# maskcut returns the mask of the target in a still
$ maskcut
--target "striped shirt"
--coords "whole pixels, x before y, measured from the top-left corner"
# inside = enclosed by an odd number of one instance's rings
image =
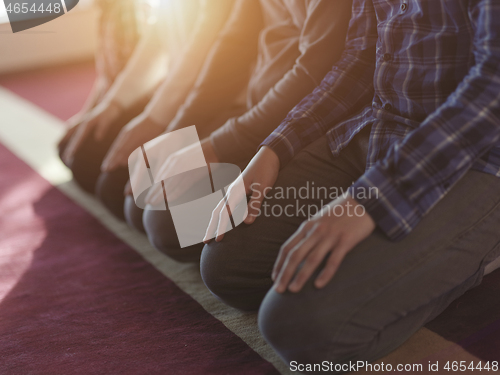
[[[500,176],[500,21],[500,0],[354,0],[352,17],[343,56],[314,91],[306,97],[292,110],[281,124],[262,144],[272,148],[278,155],[282,167],[306,145],[326,134],[333,156],[337,155],[363,127],[371,125],[371,132],[366,171],[351,187],[353,196],[358,200],[390,239],[397,240],[407,235],[469,169],[473,169]],[[358,190],[378,191],[378,196],[356,197]]]

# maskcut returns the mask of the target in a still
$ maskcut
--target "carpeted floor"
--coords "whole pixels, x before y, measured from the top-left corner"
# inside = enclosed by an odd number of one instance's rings
[[[66,119],[77,110],[91,86],[92,68],[88,63],[45,71],[44,75],[32,72],[29,79],[21,75],[0,78],[0,84],[8,85],[10,92],[0,87],[0,285],[0,374],[81,373],[250,374],[290,373],[259,335],[254,314],[244,314],[226,307],[212,296],[202,284],[196,267],[175,263],[152,248],[145,239],[111,217],[95,201],[72,184],[68,172],[58,161],[54,146],[64,129],[60,119]],[[488,362],[500,359],[500,270],[485,277],[481,286],[465,294],[436,319],[418,332],[400,348],[379,362],[398,364],[422,363],[425,371],[429,361],[441,363],[441,371],[433,373],[450,374],[442,368],[447,361]],[[54,105],[53,100],[66,96],[73,97],[70,105]],[[460,373],[478,373],[469,369]]]
[[[36,373],[40,369],[54,373],[159,373],[186,374],[254,373],[277,374],[277,370],[179,288],[132,249],[104,227],[91,215],[51,185],[4,147],[0,145],[0,233],[3,265],[9,272],[2,272],[2,300],[0,304],[0,374],[21,374]]]

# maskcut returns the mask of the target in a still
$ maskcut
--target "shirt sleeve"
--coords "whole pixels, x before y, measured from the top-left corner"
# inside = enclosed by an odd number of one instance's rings
[[[223,112],[229,109],[247,86],[251,70],[257,56],[258,36],[260,31],[263,27],[263,17],[260,2],[255,0],[236,0],[230,16],[209,54],[194,85],[185,102],[179,109],[175,117],[168,126],[167,131],[171,131],[195,124],[199,118],[203,118],[204,122],[208,123],[218,117]]]
[[[469,12],[475,35],[473,52],[475,56],[475,64],[461,83],[445,103],[432,114],[416,129],[411,132],[402,140],[392,146],[386,157],[377,163],[360,178],[351,188],[351,195],[363,205],[381,229],[393,240],[404,238],[465,174],[482,155],[486,153],[500,137],[500,25],[497,21],[500,16],[500,3],[496,0],[477,0],[470,3]],[[361,191],[371,191],[376,188],[377,194],[359,197]]]
[[[142,99],[147,96],[152,94],[165,77],[167,72],[168,53],[162,44],[161,38],[156,25],[149,25],[122,72],[120,73],[111,87],[105,95],[105,100],[114,101],[124,108],[128,108],[137,101]]]
[[[194,85],[203,64],[218,35],[222,29],[228,18],[234,2],[233,0],[205,0],[201,2],[201,9],[197,19],[195,28],[181,56],[176,59],[176,64],[169,69],[167,77],[155,94],[145,110],[146,114],[157,123],[166,126],[172,121],[176,114],[179,107],[183,104]]]
[[[306,18],[298,39],[298,49],[300,54],[289,71],[271,88],[257,104],[241,116],[229,120],[211,135],[211,141],[220,160],[236,163],[245,160],[249,160],[255,153],[258,146],[276,127],[296,104],[319,84],[335,62],[339,60],[344,49],[348,25],[351,17],[352,0],[313,0],[307,2]]]
[[[373,84],[373,77],[375,69],[376,45],[378,39],[376,14],[371,0],[355,0],[352,5],[352,17],[349,25],[345,47],[340,59],[326,75],[318,87],[291,110],[276,130],[271,133],[261,145],[271,147],[279,157],[281,167],[285,166],[294,156],[298,152],[312,142],[322,136],[333,126],[371,101],[374,93]]]

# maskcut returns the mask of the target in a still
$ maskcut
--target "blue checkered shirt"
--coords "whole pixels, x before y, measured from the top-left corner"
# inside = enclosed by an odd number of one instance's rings
[[[343,56],[314,91],[297,105],[280,125],[262,144],[272,148],[279,157],[282,167],[307,145],[326,134],[333,156],[337,155],[364,126],[372,126],[365,174],[351,186],[353,196],[358,200],[390,239],[397,240],[407,235],[469,169],[473,169],[500,176],[500,0],[354,0],[352,17]],[[362,190],[379,193],[359,198]]]

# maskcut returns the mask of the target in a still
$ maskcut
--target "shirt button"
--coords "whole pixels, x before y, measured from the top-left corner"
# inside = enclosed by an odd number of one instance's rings
[[[392,59],[392,55],[388,53],[385,53],[383,56],[384,61],[390,61]]]
[[[401,11],[404,12],[408,9],[408,5],[406,3],[402,3],[404,4],[401,4]]]
[[[391,111],[393,108],[393,107],[390,103],[386,103],[383,108],[387,111]]]

